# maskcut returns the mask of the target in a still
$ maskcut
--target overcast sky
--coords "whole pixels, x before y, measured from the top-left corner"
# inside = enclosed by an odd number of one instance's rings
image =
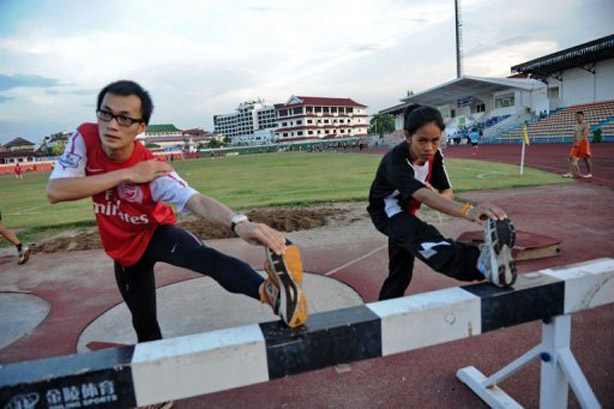
[[[152,95],[155,107],[151,123],[173,123],[181,129],[198,127],[213,131],[213,114],[231,113],[241,101],[262,98],[271,103],[284,102],[292,95],[348,97],[369,106],[369,114],[395,104],[410,90],[420,91],[455,78],[454,0],[447,0],[273,1],[135,0],[71,1],[0,0],[0,144],[20,136],[39,143],[45,135],[62,130],[71,130],[83,122],[94,121],[97,90],[116,79],[132,79],[142,84]],[[510,66],[613,33],[614,0],[463,0],[464,73],[477,76],[509,76]]]

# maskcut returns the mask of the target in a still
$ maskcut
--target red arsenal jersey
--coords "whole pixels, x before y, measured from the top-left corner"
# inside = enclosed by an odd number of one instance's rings
[[[102,243],[106,253],[112,258],[125,266],[133,265],[142,257],[157,226],[165,224],[175,224],[176,220],[173,210],[162,201],[176,204],[180,212],[190,197],[197,192],[188,186],[174,171],[171,175],[157,178],[152,182],[140,184],[124,182],[112,188],[92,196],[94,210]],[[59,160],[50,177],[50,179],[91,176],[131,167],[140,162],[155,159],[154,155],[136,140],[132,156],[127,161],[120,163],[110,160],[103,151],[98,132],[98,125],[94,123],[85,123],[78,128],[69,141],[63,155]]]

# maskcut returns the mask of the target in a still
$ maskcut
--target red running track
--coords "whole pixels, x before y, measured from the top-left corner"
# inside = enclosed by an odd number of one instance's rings
[[[536,168],[551,172],[563,174],[569,169],[567,159],[571,145],[561,143],[559,144],[534,144],[527,147],[525,153],[525,166]],[[492,161],[520,165],[521,145],[499,144],[501,145],[480,145],[476,155],[472,155],[473,151],[472,146],[464,145],[447,147],[444,152],[446,157]],[[593,183],[614,188],[614,143],[591,144],[593,156]],[[586,173],[584,162],[580,161],[580,169],[582,173]]]

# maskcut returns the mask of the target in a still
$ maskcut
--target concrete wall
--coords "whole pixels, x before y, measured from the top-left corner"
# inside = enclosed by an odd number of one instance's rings
[[[607,60],[597,63],[595,67],[596,73],[595,83],[596,101],[614,100],[614,59]]]
[[[596,102],[614,99],[614,58],[597,63],[593,68],[594,74],[583,69],[575,68],[564,71],[562,75],[562,85],[561,106],[568,106],[578,104]]]

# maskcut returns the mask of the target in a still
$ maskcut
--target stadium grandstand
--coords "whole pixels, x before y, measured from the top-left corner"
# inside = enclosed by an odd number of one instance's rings
[[[446,134],[448,138],[462,138],[474,127],[481,132],[483,143],[521,143],[523,123],[528,123],[528,133],[532,142],[559,142],[570,141],[573,135],[574,113],[582,110],[591,128],[591,135],[602,140],[614,140],[614,34],[605,37],[582,44],[511,67],[512,74],[506,78],[493,78],[465,76],[408,96],[401,99],[402,103],[380,111],[381,114],[389,114],[395,117],[395,133],[386,137],[383,144],[396,143],[402,136],[402,115],[404,108],[413,103],[432,105],[440,110],[446,123]]]

